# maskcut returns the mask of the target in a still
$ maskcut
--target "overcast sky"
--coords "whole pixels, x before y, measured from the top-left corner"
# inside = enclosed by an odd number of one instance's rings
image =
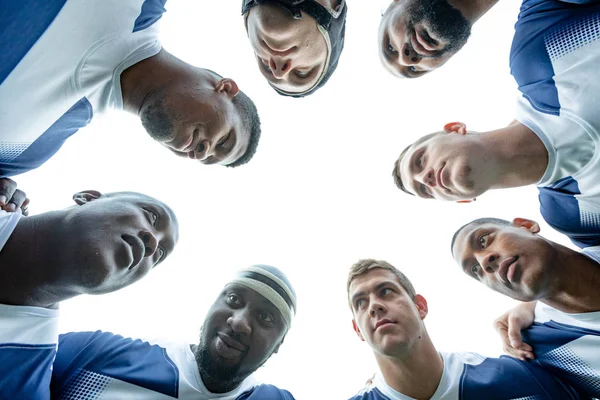
[[[230,169],[179,159],[147,137],[137,118],[119,111],[99,119],[72,137],[55,157],[39,169],[14,178],[31,199],[32,214],[68,206],[73,193],[83,189],[139,191],[156,197],[171,205],[179,217],[181,238],[175,253],[142,281],[111,295],[77,298],[62,304],[62,331],[101,329],[135,337],[197,341],[200,324],[221,287],[237,269],[257,263],[273,264],[286,272],[298,294],[298,314],[282,348],[258,373],[264,381],[289,390],[299,399],[347,399],[378,369],[368,346],[355,336],[346,302],[346,277],[349,266],[361,258],[385,259],[406,273],[429,304],[428,331],[440,351],[472,351],[498,356],[502,349],[491,322],[514,303],[463,275],[450,256],[449,245],[453,232],[461,225],[477,217],[528,217],[541,223],[543,235],[564,244],[569,243],[540,220],[536,187],[490,192],[468,205],[419,200],[397,191],[390,176],[394,160],[405,145],[451,121],[464,121],[471,130],[494,129],[511,122],[517,93],[508,65],[509,50],[520,1],[503,0],[474,26],[471,41],[442,69],[415,81],[395,79],[381,67],[377,53],[377,26],[387,2],[349,0],[345,49],[337,71],[324,89],[305,99],[282,98],[273,91],[259,73],[242,23],[240,1],[169,0],[162,22],[161,42],[166,49],[190,63],[233,78],[258,106],[264,132],[254,160],[242,168]]]

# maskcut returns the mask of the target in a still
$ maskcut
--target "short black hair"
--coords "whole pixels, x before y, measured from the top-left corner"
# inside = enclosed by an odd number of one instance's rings
[[[254,103],[245,93],[240,90],[237,95],[233,98],[232,103],[236,109],[241,119],[243,127],[248,131],[249,135],[248,146],[245,153],[235,161],[227,165],[227,167],[237,167],[245,164],[249,162],[255,154],[261,134],[260,120],[257,109]]]
[[[454,234],[452,238],[450,251],[452,255],[454,255],[453,250],[454,245],[457,237],[460,232],[468,226],[473,225],[478,226],[486,224],[495,224],[505,226],[511,225],[511,222],[506,220],[497,218],[486,217],[484,218],[479,218],[465,224],[458,229]]]

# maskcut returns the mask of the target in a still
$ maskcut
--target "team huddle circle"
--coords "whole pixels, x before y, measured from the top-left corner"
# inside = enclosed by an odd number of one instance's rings
[[[600,399],[600,138],[600,2],[596,0],[398,0],[360,3],[349,0],[245,0],[234,2],[179,2],[163,0],[24,0],[3,4],[0,20],[0,279],[0,399],[99,399],[267,400],[322,399],[377,400],[554,400]]]

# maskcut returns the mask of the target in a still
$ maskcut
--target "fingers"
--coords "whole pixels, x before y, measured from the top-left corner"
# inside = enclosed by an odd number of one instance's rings
[[[12,197],[14,193],[17,189],[17,185],[16,182],[8,178],[0,178],[0,207],[4,209],[7,205]]]
[[[11,199],[8,202],[3,208],[4,210],[9,212],[13,212],[17,210],[22,207],[24,203],[28,200],[25,193],[21,190],[20,189],[16,189],[13,194]]]
[[[24,216],[28,216],[29,215],[29,211],[28,206],[30,202],[30,199],[28,198],[27,197],[21,206],[22,213]]]
[[[494,322],[494,327],[500,336],[503,344],[503,351],[507,354],[525,361],[535,359],[532,347],[522,341],[521,333],[521,329],[525,328],[529,325],[519,317],[515,317],[508,312],[504,314]]]

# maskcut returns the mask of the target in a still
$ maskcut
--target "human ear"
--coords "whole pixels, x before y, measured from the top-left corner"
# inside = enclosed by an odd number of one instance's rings
[[[417,294],[416,296],[415,294],[414,302],[419,312],[419,314],[422,320],[427,316],[428,312],[428,307],[426,299],[421,295]]]
[[[353,328],[359,338],[363,341],[365,341],[365,340],[361,332],[360,333],[360,329],[356,323],[354,319],[352,321]]]
[[[226,93],[231,100],[240,92],[238,86],[236,82],[229,78],[223,78],[215,85],[215,90],[220,93]]]
[[[99,191],[91,190],[85,190],[87,191],[82,191],[74,194],[73,196],[73,200],[74,200],[76,204],[81,205],[88,203],[101,197],[102,197],[102,195]]]
[[[540,227],[538,223],[532,220],[527,219],[523,218],[516,218],[512,220],[512,225],[518,227],[524,228],[531,232],[532,233],[539,233],[540,231]]]
[[[449,133],[457,133],[462,135],[466,135],[467,131],[467,128],[465,124],[461,122],[451,122],[444,125],[444,132]]]
[[[474,199],[467,199],[461,200],[457,200],[456,203],[470,203],[476,201],[476,198],[472,198]]]

